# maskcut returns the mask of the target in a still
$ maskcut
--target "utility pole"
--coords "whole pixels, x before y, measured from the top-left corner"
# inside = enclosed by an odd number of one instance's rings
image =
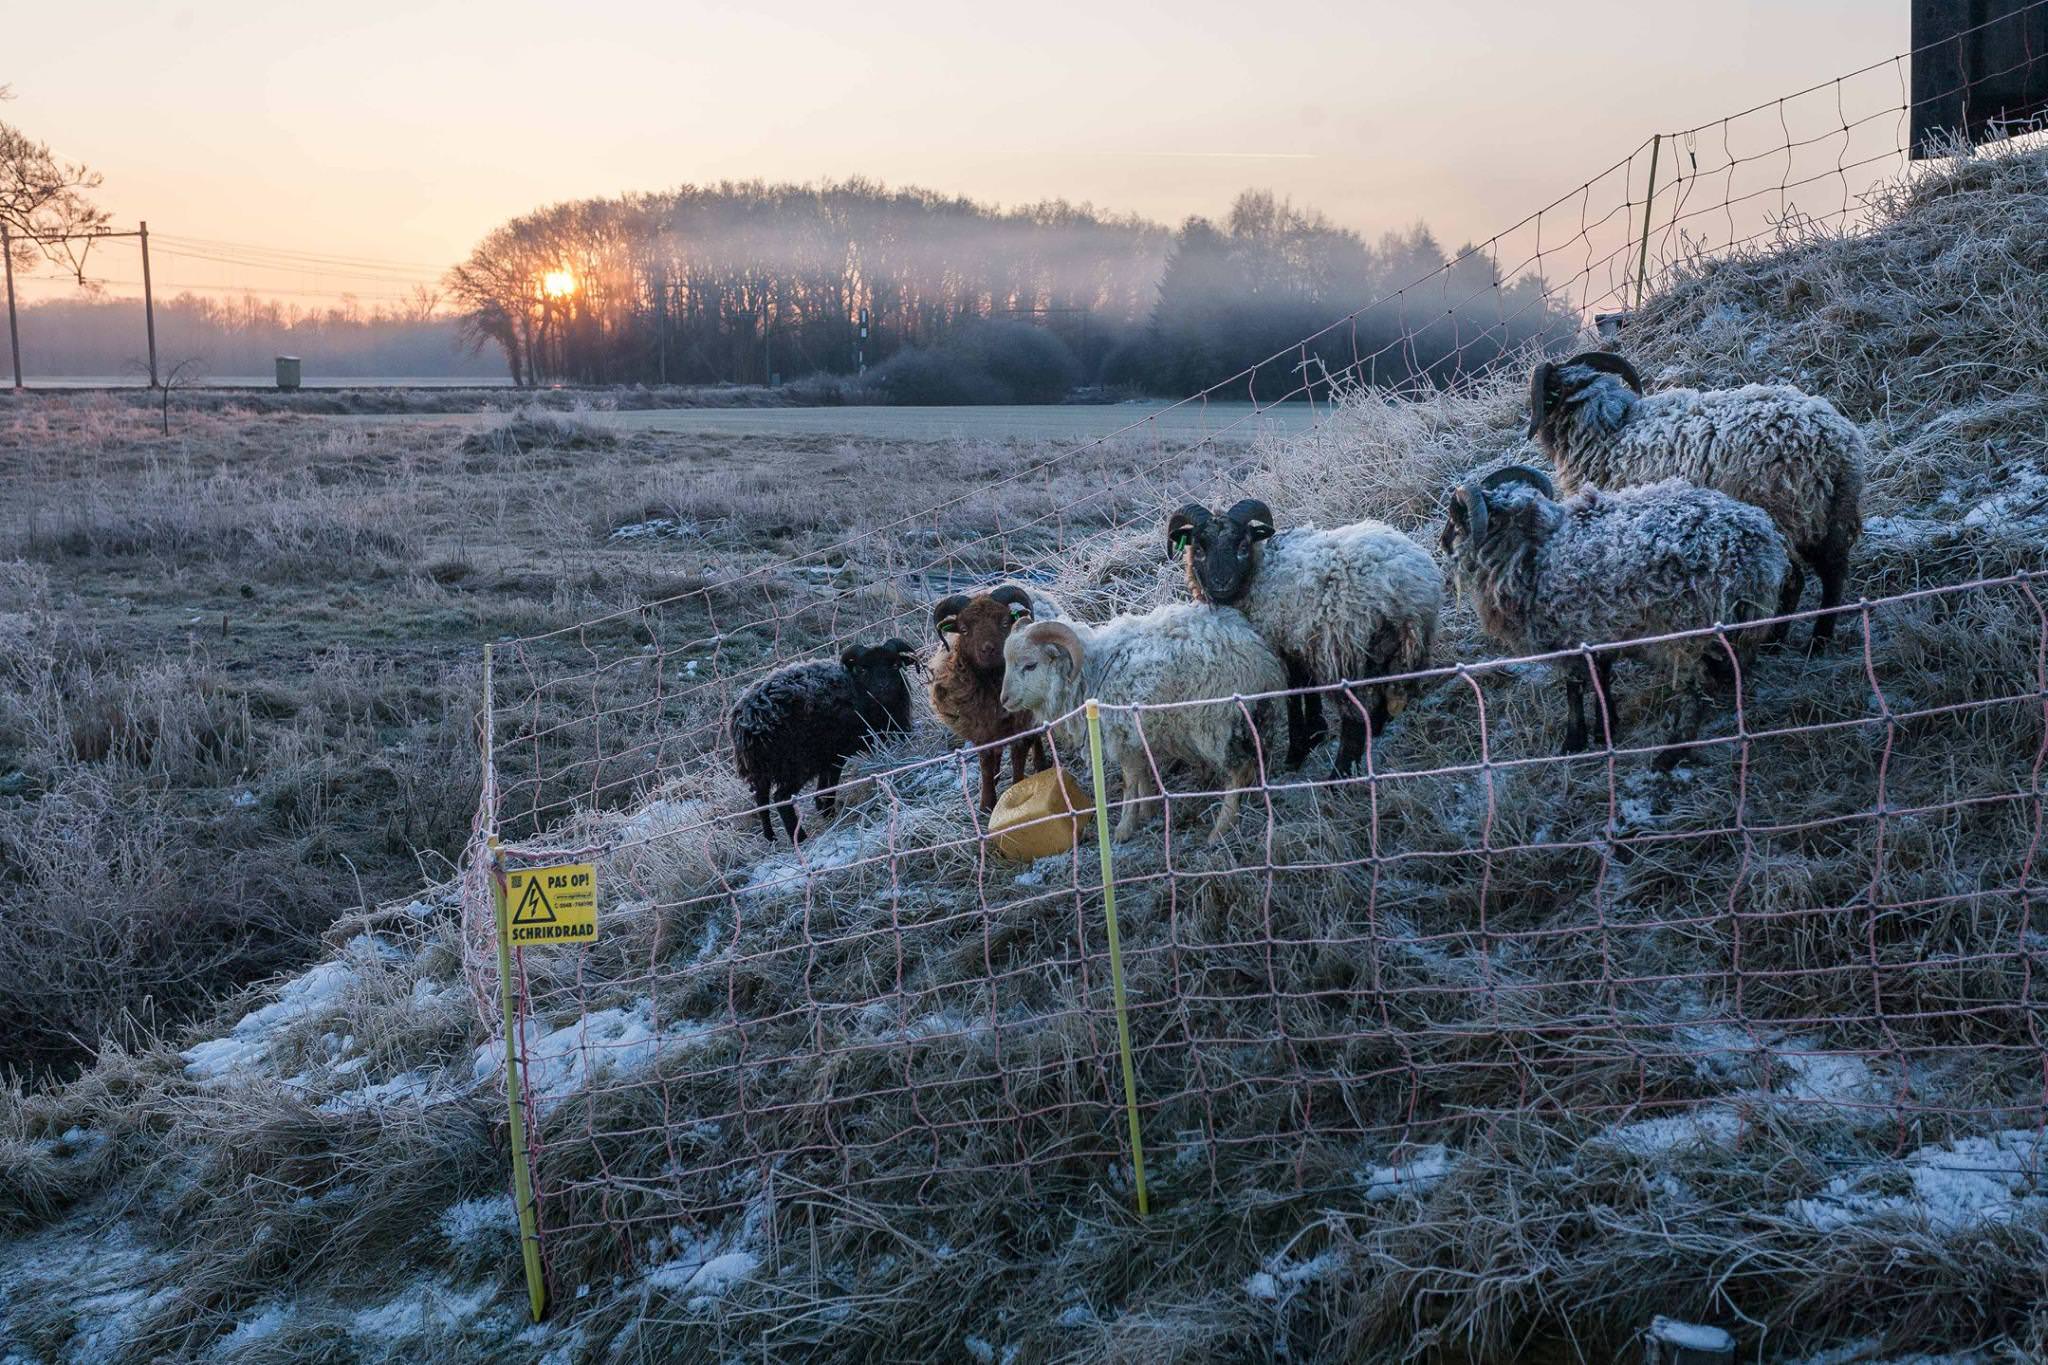
[[[11,236],[5,223],[0,221],[0,262],[4,262],[4,268],[14,389],[21,390],[23,386],[11,252]]]
[[[141,264],[145,297],[145,311],[148,346],[150,386],[154,388],[158,387],[158,370],[153,308],[147,224],[143,220],[139,230]]]

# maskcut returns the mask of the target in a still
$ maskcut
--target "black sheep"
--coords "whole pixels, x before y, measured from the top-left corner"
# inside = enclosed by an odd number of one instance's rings
[[[771,796],[794,843],[803,837],[792,798],[815,778],[820,788],[817,804],[820,817],[829,819],[836,806],[836,788],[846,759],[867,750],[875,739],[909,732],[912,695],[901,671],[915,659],[911,644],[892,638],[877,646],[847,648],[836,662],[799,663],[778,670],[741,696],[731,715],[736,771],[753,787],[765,837],[772,843]]]

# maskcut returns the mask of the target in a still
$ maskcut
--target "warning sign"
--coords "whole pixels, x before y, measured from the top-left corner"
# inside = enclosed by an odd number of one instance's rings
[[[593,864],[572,864],[508,872],[507,881],[508,936],[513,946],[534,946],[564,943],[579,944],[593,942],[597,936],[596,878]]]

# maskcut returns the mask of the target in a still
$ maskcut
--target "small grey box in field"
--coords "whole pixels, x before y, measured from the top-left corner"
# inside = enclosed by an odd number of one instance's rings
[[[277,389],[288,391],[297,391],[301,384],[301,360],[295,356],[278,356],[275,361]]]
[[[1736,1344],[1729,1333],[1721,1328],[1685,1323],[1658,1315],[1645,1333],[1645,1365],[1733,1365]]]

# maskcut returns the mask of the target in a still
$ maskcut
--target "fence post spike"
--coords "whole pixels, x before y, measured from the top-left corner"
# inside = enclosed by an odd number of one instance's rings
[[[1135,1077],[1115,899],[1115,889],[1098,702],[1091,697],[1085,703],[1108,946],[1126,1111],[1132,1155],[1137,1208],[1141,1217],[1149,1215],[1149,1200],[1136,1095]]]
[[[493,833],[487,840],[490,879],[495,916],[499,985],[505,1042],[505,1066],[514,1190],[520,1227],[521,1250],[531,1318],[536,1323],[542,1320],[547,1302],[540,1256],[535,1200],[530,1171],[523,1090],[520,1076],[517,1011],[513,989],[506,874],[497,836]]]

